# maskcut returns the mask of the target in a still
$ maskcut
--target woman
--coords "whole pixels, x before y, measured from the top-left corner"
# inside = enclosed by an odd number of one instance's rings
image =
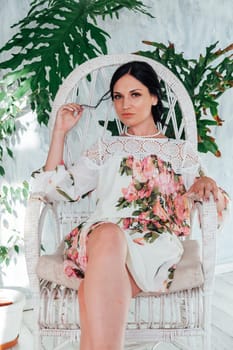
[[[50,198],[60,198],[64,195],[75,201],[89,191],[96,190],[97,202],[95,211],[88,220],[77,227],[66,237],[67,248],[65,252],[65,272],[71,276],[76,276],[81,279],[78,295],[79,299],[81,330],[81,350],[118,350],[123,349],[125,325],[131,298],[141,291],[166,291],[171,283],[174,266],[181,258],[183,249],[177,236],[189,234],[190,196],[199,200],[208,200],[212,193],[220,214],[226,209],[226,197],[211,178],[199,175],[200,162],[197,154],[188,142],[168,139],[160,130],[162,110],[161,93],[157,76],[151,66],[144,62],[130,62],[118,68],[111,80],[110,89],[112,100],[119,119],[125,126],[124,134],[118,137],[107,137],[90,148],[73,167],[66,169],[63,164],[63,155],[64,141],[67,134],[78,122],[83,112],[83,106],[73,103],[63,105],[58,111],[48,156],[43,173],[35,175],[35,187],[37,191],[41,185]]]

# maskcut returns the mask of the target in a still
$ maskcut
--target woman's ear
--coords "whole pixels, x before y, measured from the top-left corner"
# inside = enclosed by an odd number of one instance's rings
[[[152,106],[156,106],[158,102],[158,97],[156,95],[152,95]]]

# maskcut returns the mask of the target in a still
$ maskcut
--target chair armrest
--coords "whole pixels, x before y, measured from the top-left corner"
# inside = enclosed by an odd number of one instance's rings
[[[216,245],[217,223],[217,209],[216,204],[212,196],[209,201],[205,201],[196,205],[198,212],[200,221],[202,236],[202,258],[203,270],[205,282],[204,289],[209,292],[212,289],[214,281],[214,277],[216,260]]]
[[[33,293],[39,293],[39,281],[36,272],[36,268],[41,251],[41,246],[42,230],[45,217],[48,210],[52,210],[56,217],[56,204],[48,201],[44,193],[33,193],[30,197],[27,204],[25,215],[24,231],[25,247],[25,255],[28,274],[29,280]],[[57,227],[58,224],[56,219]]]

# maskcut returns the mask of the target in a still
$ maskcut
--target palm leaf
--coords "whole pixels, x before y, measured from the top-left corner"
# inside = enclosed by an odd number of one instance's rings
[[[49,116],[49,109],[47,104],[41,108],[41,98],[37,96],[41,93],[47,97],[49,101],[53,100],[58,88],[62,81],[73,69],[76,65],[96,56],[107,53],[107,47],[106,42],[110,35],[96,25],[96,17],[100,16],[105,17],[118,13],[122,8],[126,8],[148,14],[145,10],[145,6],[138,0],[129,1],[123,0],[119,1],[93,0],[68,0],[64,1],[58,0],[51,1],[47,0],[37,1],[32,2],[30,11],[26,17],[15,25],[19,28],[19,32],[15,34],[11,40],[0,50],[0,52],[14,50],[14,52],[8,60],[0,63],[0,68],[14,71],[5,75],[5,82],[17,83],[22,79],[31,77],[30,85],[32,92],[30,98],[32,107],[37,110],[38,118],[39,121],[47,124]],[[31,93],[30,89],[25,89],[24,95]],[[40,108],[37,108],[39,102]],[[24,69],[26,64],[27,70]],[[44,90],[48,91],[47,95]]]
[[[98,26],[97,22],[98,18],[114,17],[118,18],[120,9],[133,10],[151,16],[146,10],[146,6],[139,0],[34,0],[26,17],[13,26],[18,28],[18,32],[0,49],[0,53],[6,51],[11,54],[9,59],[0,63],[0,69],[7,71],[0,83],[0,138],[4,140],[13,133],[14,127],[8,133],[5,124],[10,119],[15,120],[22,111],[21,105],[30,104],[32,109],[36,111],[39,123],[48,124],[51,107],[51,103],[54,98],[59,86],[63,80],[76,66],[96,56],[107,53],[107,41],[109,34]]]
[[[198,135],[198,150],[201,152],[210,152],[217,156],[221,154],[215,141],[209,134],[211,131],[207,125],[212,126],[221,126],[222,122],[218,111],[219,103],[218,99],[225,91],[233,86],[233,68],[232,59],[233,43],[222,50],[216,50],[217,42],[207,47],[205,54],[201,54],[198,59],[189,59],[184,57],[182,53],[177,53],[173,44],[169,43],[167,46],[162,43],[144,41],[142,42],[152,47],[152,51],[140,51],[136,53],[156,60],[157,60],[166,66],[182,81],[188,92],[192,100],[196,114]],[[169,128],[167,136],[174,137]],[[206,119],[208,115],[210,119],[207,121]],[[178,119],[180,112],[178,109]]]

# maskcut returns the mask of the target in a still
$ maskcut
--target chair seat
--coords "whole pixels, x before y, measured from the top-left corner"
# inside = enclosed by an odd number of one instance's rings
[[[169,293],[173,293],[178,291],[190,289],[194,288],[199,287],[204,284],[204,279],[200,257],[200,254],[198,242],[195,240],[187,240],[182,242],[184,248],[184,252],[182,257],[176,268],[173,281],[169,289]],[[63,268],[63,253],[64,246],[62,243],[54,255],[44,255],[40,257],[37,267],[37,274],[39,278],[45,280],[50,281],[63,286],[76,290],[79,288],[80,280],[74,277],[69,277],[65,275]]]

